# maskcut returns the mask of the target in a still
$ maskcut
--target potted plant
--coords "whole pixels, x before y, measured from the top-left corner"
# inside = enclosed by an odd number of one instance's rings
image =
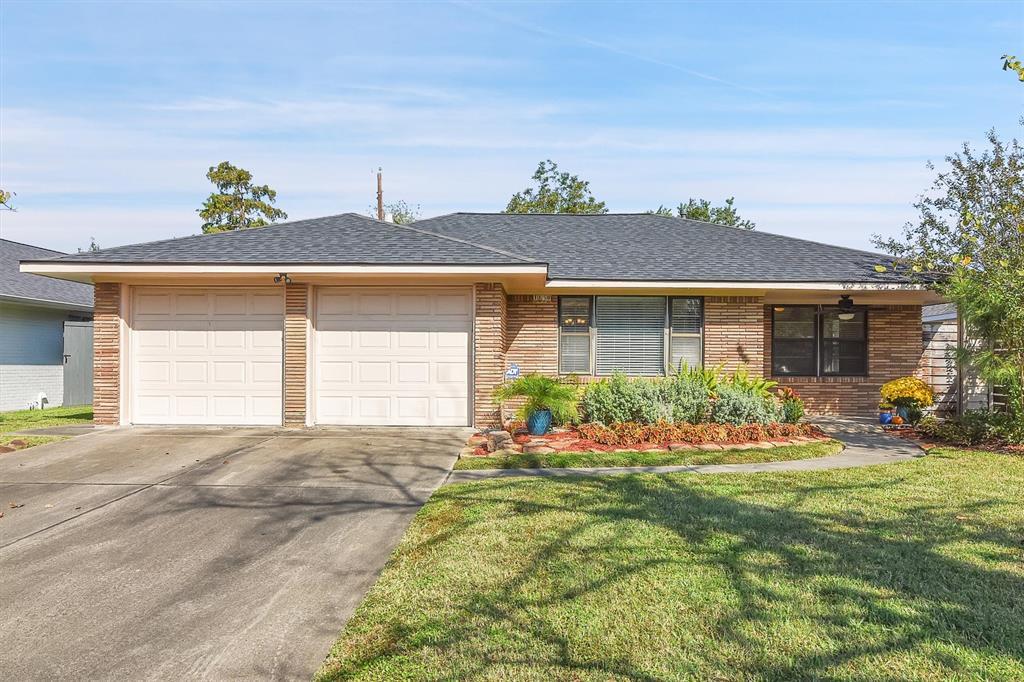
[[[518,399],[524,400],[517,411],[517,416],[526,420],[529,433],[536,436],[543,435],[549,430],[553,421],[562,423],[574,420],[577,416],[577,388],[573,385],[561,383],[555,379],[536,373],[531,373],[499,387],[495,392],[495,397],[499,404]]]
[[[883,425],[887,425],[892,423],[895,406],[889,402],[883,401],[878,405],[879,413],[879,423]]]
[[[921,418],[923,414],[923,408],[934,404],[934,394],[932,390],[925,382],[918,378],[908,376],[891,381],[883,385],[880,390],[882,398],[896,407],[897,415],[900,419],[899,423],[916,424]]]

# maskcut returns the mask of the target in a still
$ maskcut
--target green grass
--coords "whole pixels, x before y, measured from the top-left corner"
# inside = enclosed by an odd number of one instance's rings
[[[454,468],[460,470],[525,468],[563,468],[651,466],[709,464],[756,463],[814,458],[832,455],[842,450],[842,444],[833,440],[818,443],[784,446],[768,449],[665,452],[661,451],[598,452],[535,454],[518,453],[514,455],[493,457],[464,457],[459,459]]]
[[[22,440],[28,444],[20,449],[67,439],[60,436],[15,436],[7,435],[12,432],[30,429],[78,424],[91,423],[93,418],[92,406],[75,406],[54,408],[42,410],[25,410],[0,413],[0,445],[6,445],[15,440]]]
[[[91,423],[93,418],[92,406],[76,406],[74,407],[62,407],[40,410],[24,410],[0,413],[0,434],[29,429],[87,423]]]
[[[940,448],[917,460],[857,469],[788,473],[635,475],[577,479],[500,479],[442,487],[425,505],[337,643],[316,679],[663,680],[872,680],[1024,680],[1024,458]]]

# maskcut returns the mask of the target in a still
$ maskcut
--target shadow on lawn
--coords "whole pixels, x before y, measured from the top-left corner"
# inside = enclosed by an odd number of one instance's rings
[[[955,674],[960,664],[954,655],[936,653],[936,648],[962,647],[973,654],[973,667],[988,657],[1009,657],[1024,664],[1024,579],[1011,572],[983,567],[942,553],[938,548],[961,542],[996,545],[984,552],[975,547],[972,558],[1006,562],[1021,561],[1024,535],[970,519],[999,500],[979,500],[958,506],[917,498],[906,476],[920,480],[928,470],[906,474],[886,473],[855,484],[801,485],[799,480],[746,479],[731,497],[685,475],[612,477],[561,482],[560,494],[532,495],[533,480],[454,486],[436,493],[437,501],[453,503],[444,517],[423,528],[428,536],[423,542],[403,547],[400,558],[416,560],[433,548],[472,533],[484,515],[467,516],[458,512],[479,504],[506,504],[511,528],[526,527],[516,517],[569,513],[574,521],[555,534],[540,534],[528,559],[513,558],[523,569],[498,589],[449,594],[465,617],[412,628],[392,618],[383,631],[353,647],[325,679],[343,679],[384,660],[429,647],[439,659],[497,631],[514,645],[493,645],[460,659],[458,676],[496,675],[525,666],[558,671],[567,676],[611,675],[651,681],[663,674],[625,654],[614,655],[599,642],[583,642],[566,636],[543,609],[567,604],[669,563],[684,571],[699,563],[716,569],[728,582],[738,605],[719,610],[704,646],[722,651],[690,652],[689,664],[704,657],[705,670],[677,669],[674,674],[703,676],[713,669],[728,678],[788,679],[829,677],[848,660],[887,656],[904,652],[933,657],[936,666]],[[770,643],[749,635],[775,627],[777,618],[805,618],[807,630],[818,642],[785,655],[774,655]],[[551,570],[581,548],[573,542],[600,527],[615,534],[586,558],[598,569],[568,581],[551,579]],[[866,494],[883,502],[886,494],[903,495],[906,504],[876,513],[834,507],[796,511],[800,504],[811,497]],[[652,524],[679,539],[669,551],[632,555],[635,524]],[[792,599],[794,588],[812,597],[813,606]],[[772,496],[769,505],[750,501],[763,494]],[[729,649],[747,649],[745,657],[729,656]]]

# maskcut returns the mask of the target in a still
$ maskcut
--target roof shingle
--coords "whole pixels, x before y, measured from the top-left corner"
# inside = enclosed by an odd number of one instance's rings
[[[0,297],[8,297],[48,303],[61,303],[87,307],[93,307],[93,285],[62,280],[44,276],[20,272],[19,264],[21,260],[47,259],[64,255],[60,252],[6,240],[0,239]]]

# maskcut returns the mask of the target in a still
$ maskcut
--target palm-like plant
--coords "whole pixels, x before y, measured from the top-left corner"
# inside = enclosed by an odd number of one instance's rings
[[[557,423],[571,422],[577,418],[578,391],[576,386],[562,383],[552,378],[536,373],[531,373],[499,387],[495,392],[495,398],[500,403],[519,398],[525,399],[523,404],[517,411],[517,417],[527,420],[532,413],[543,410],[549,410]]]

